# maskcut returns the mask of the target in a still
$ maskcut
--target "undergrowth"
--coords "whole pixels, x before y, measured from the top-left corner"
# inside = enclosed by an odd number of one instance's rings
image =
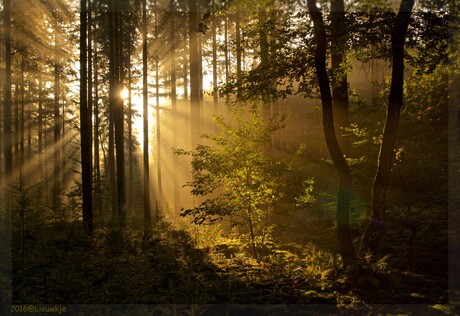
[[[351,267],[344,267],[340,256],[319,248],[313,244],[279,244],[269,241],[260,260],[255,260],[241,238],[216,232],[192,234],[184,230],[174,229],[163,221],[156,225],[149,232],[129,229],[97,229],[90,237],[82,231],[77,223],[66,223],[62,222],[42,227],[24,237],[19,230],[15,230],[13,246],[13,303],[58,304],[108,304],[112,303],[181,304],[214,304],[221,303],[244,304],[334,304],[350,306],[363,303],[444,303],[441,289],[434,283],[422,276],[393,270],[387,265],[387,257],[376,263],[362,261]]]

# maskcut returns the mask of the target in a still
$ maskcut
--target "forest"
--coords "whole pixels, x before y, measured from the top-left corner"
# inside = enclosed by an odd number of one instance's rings
[[[0,280],[1,314],[53,313],[94,315],[460,315],[460,176],[460,107],[459,5],[455,1],[419,0],[4,0],[0,1]]]

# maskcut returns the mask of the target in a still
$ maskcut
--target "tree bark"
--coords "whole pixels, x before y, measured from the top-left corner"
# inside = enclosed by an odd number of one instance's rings
[[[88,231],[93,231],[92,198],[92,149],[91,120],[87,106],[87,44],[87,4],[86,0],[81,0],[80,25],[80,120],[81,146],[82,180],[82,186],[83,204],[82,208],[83,224]]]
[[[200,83],[199,62],[200,64],[198,49],[198,35],[197,30],[198,23],[197,0],[189,0],[189,37],[190,41],[189,45],[190,63],[190,92],[191,114],[191,139],[192,149],[197,144],[200,132]]]
[[[21,89],[20,91],[21,95],[21,99],[20,122],[20,130],[19,128],[20,134],[20,163],[19,165],[20,173],[22,173],[22,169],[24,164],[24,155],[25,157],[24,150],[24,143],[25,139],[24,135],[25,131],[25,69],[24,56],[25,52],[23,51],[21,54]]]
[[[268,67],[270,60],[270,48],[266,26],[268,18],[264,8],[260,8],[258,13],[259,25],[260,52],[260,67],[265,71]],[[270,96],[266,92],[262,92],[262,102],[263,120],[267,125],[271,117],[271,107]],[[265,79],[268,80],[264,82],[264,85],[269,85],[269,79]]]
[[[160,72],[159,63],[159,59],[160,59],[158,47],[155,53],[155,90],[156,100],[155,104],[156,120],[156,132],[157,144],[156,148],[157,162],[157,189],[158,187],[157,196],[157,205],[156,210],[157,214],[156,218],[158,218],[158,214],[159,210],[163,207],[163,199],[162,176],[162,169],[161,146],[161,127],[160,106],[159,93],[160,95],[159,86],[159,70]],[[158,31],[159,26],[158,19],[158,11],[155,14],[155,41],[159,41],[158,36],[159,38]]]
[[[175,11],[174,2],[175,1],[171,0],[170,5],[170,40],[171,44],[170,49],[170,83],[171,101],[173,120],[172,124],[173,142],[173,148],[177,148],[178,131],[177,122],[178,113],[177,108],[177,100],[176,77],[176,41],[175,18]],[[181,168],[177,167],[173,177],[174,205],[174,209],[177,210],[179,206],[180,202],[180,194],[179,189],[178,176],[180,173],[180,169]],[[174,154],[173,159],[174,166],[179,166],[179,161],[178,157]]]
[[[331,57],[332,79],[332,92],[333,102],[334,120],[337,138],[341,149],[344,155],[349,157],[351,153],[351,147],[350,138],[347,131],[345,130],[349,125],[349,109],[348,90],[347,73],[342,71],[343,64],[346,60],[346,39],[344,31],[346,30],[344,0],[331,0]]]
[[[339,146],[335,132],[333,114],[333,103],[329,80],[326,65],[326,59],[327,39],[322,14],[318,8],[315,0],[308,0],[309,13],[314,24],[314,38],[316,42],[315,59],[315,65],[320,91],[321,97],[324,133],[327,147],[339,176],[339,187],[337,209],[336,213],[338,240],[341,254],[345,264],[351,263],[356,257],[349,228],[349,208],[351,184],[352,184],[351,173],[348,165]]]
[[[9,185],[9,178],[12,174],[13,169],[12,146],[12,119],[11,121],[12,113],[12,97],[11,58],[11,0],[4,0],[3,5],[4,5],[3,14],[4,33],[5,45],[5,79],[4,96],[3,119],[3,144],[5,167],[5,173],[7,177],[6,185]]]
[[[127,121],[128,127],[128,142],[129,140],[128,147],[128,195],[127,204],[129,209],[132,209],[133,205],[133,185],[134,163],[134,159],[133,155],[134,151],[133,137],[132,128],[133,112],[132,105],[132,87],[131,64],[131,60],[130,56],[127,57],[128,63],[127,61],[128,73],[128,123]]]
[[[57,13],[54,18],[54,39],[55,43],[54,51],[55,49],[54,72],[54,153],[53,157],[54,161],[54,179],[53,206],[55,209],[59,206],[59,202],[58,195],[62,194],[62,186],[60,177],[61,171],[61,142],[60,144],[61,136],[60,134],[61,130],[60,102],[60,75],[59,54],[58,52],[60,48],[59,45],[58,20]],[[85,55],[86,53],[86,47],[85,49]]]
[[[41,74],[39,74],[39,78],[38,97],[38,154],[38,161],[39,177],[40,181],[43,180],[43,117],[44,113],[43,104],[43,83]]]
[[[218,85],[217,62],[217,28],[216,17],[214,14],[212,21],[212,52],[213,60],[212,58],[213,80],[213,110],[215,115],[219,114],[218,113]],[[215,10],[214,5],[215,7],[214,0],[213,2],[213,10]]]
[[[393,160],[400,114],[403,103],[404,67],[404,45],[407,31],[410,21],[411,15],[415,0],[402,0],[398,13],[394,21],[391,37],[392,49],[392,72],[390,90],[386,117],[381,145],[378,160],[378,165],[372,188],[372,212],[368,227],[363,237],[362,243],[360,251],[375,253],[378,251],[379,242],[381,238],[385,233],[386,226],[385,221],[386,206],[385,205],[385,198],[390,178]]]
[[[148,134],[148,97],[147,62],[147,15],[146,0],[143,0],[142,4],[143,8],[142,13],[142,25],[143,47],[142,62],[143,60],[143,158],[144,180],[144,218],[146,227],[149,227],[151,222],[150,197],[150,187],[149,164],[149,157]]]
[[[113,124],[115,132],[116,176],[116,210],[117,222],[120,226],[124,226],[126,197],[125,184],[125,171],[124,166],[125,162],[124,155],[124,118],[123,101],[121,96],[122,86],[123,63],[122,62],[122,35],[123,31],[122,22],[122,16],[121,9],[117,1],[113,1],[112,6],[113,23],[110,41],[113,41],[113,53],[112,51],[113,64],[111,76],[113,81],[111,92],[111,102],[113,107],[112,111],[113,115]]]

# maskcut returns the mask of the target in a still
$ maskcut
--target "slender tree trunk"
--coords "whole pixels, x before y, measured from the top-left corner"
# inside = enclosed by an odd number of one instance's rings
[[[219,114],[218,113],[218,84],[217,63],[218,63],[217,58],[217,29],[216,16],[213,16],[212,23],[212,53],[213,59],[212,63],[213,71],[213,110],[215,115]],[[213,11],[214,9],[214,0],[213,2]]]
[[[92,5],[91,0],[87,0],[88,2],[87,23],[87,80],[88,84],[87,88],[87,108],[90,113],[92,113],[93,106],[93,64],[97,64],[93,60],[93,41],[92,26],[93,22],[92,15]],[[98,134],[97,131],[94,131],[94,144],[96,143],[95,138],[96,140]],[[90,116],[92,120],[92,114]],[[94,153],[95,155],[95,150]]]
[[[91,232],[93,228],[92,199],[92,149],[91,116],[89,111],[87,101],[88,101],[87,88],[88,79],[87,74],[87,36],[88,32],[87,27],[87,4],[86,0],[81,0],[80,15],[80,122],[81,146],[82,180],[82,187],[83,203],[82,210],[83,224],[86,229]]]
[[[170,68],[171,96],[171,100],[173,120],[172,125],[173,141],[173,148],[177,148],[178,132],[178,126],[177,128],[178,120],[177,100],[176,77],[176,36],[175,21],[174,2],[175,1],[171,0],[170,5],[170,39],[171,43],[170,58]],[[179,160],[177,156],[173,154],[173,162],[175,167],[175,171],[173,175],[173,182],[174,204],[174,210],[178,210],[180,203],[179,181],[178,177],[180,173],[180,169]]]
[[[4,95],[3,118],[3,145],[5,166],[6,184],[8,187],[13,170],[12,147],[12,123],[11,119],[12,115],[12,92],[11,94],[12,86],[12,82],[11,75],[12,71],[11,66],[11,0],[3,0],[3,19],[4,29],[5,51],[5,78]]]
[[[60,133],[61,129],[60,106],[60,74],[59,55],[58,50],[60,49],[59,45],[58,32],[58,25],[57,16],[55,16],[54,27],[55,60],[54,63],[54,153],[53,157],[54,161],[54,172],[53,206],[56,210],[59,206],[59,200],[58,196],[62,193],[60,174],[61,170],[60,157],[61,146],[60,141],[61,137]]]
[[[332,34],[331,47],[332,88],[333,105],[335,130],[340,147],[344,155],[349,157],[351,153],[351,148],[350,137],[345,129],[349,127],[349,115],[348,84],[346,72],[342,72],[343,64],[346,60],[346,50],[347,52],[345,30],[346,30],[344,0],[331,0],[331,30]]]
[[[62,141],[62,145],[61,149],[62,153],[61,158],[61,174],[62,192],[63,196],[65,195],[66,183],[66,178],[67,176],[65,172],[67,163],[66,150],[66,135],[65,114],[65,103],[66,105],[64,94],[61,95],[62,110],[61,115],[62,115],[61,119],[62,125],[62,135],[61,137]]]
[[[239,6],[237,7],[236,18],[236,24],[235,28],[236,38],[235,37],[236,43],[236,66],[237,80],[238,86],[241,82],[242,68],[242,59],[241,38],[241,26],[240,28],[241,20],[241,11]],[[238,87],[238,90],[237,94],[240,95],[240,90]]]
[[[259,21],[259,28],[260,50],[260,65],[263,69],[268,68],[270,56],[269,48],[270,46],[268,40],[268,36],[266,28],[267,19],[267,15],[264,8],[260,8],[258,13]],[[271,107],[270,100],[266,93],[262,92],[263,114],[263,118],[265,122],[268,122],[271,116],[271,112],[270,107]]]
[[[171,43],[170,58],[170,71],[171,93],[171,100],[173,120],[172,125],[173,141],[173,148],[177,148],[178,131],[177,122],[178,113],[177,106],[177,100],[176,77],[176,38],[175,21],[174,2],[175,1],[171,0],[170,5],[170,39]],[[180,200],[179,183],[178,177],[180,173],[179,162],[178,158],[175,154],[173,157],[173,161],[176,171],[173,175],[174,208],[177,211],[180,204]]]
[[[401,108],[403,104],[404,62],[404,46],[407,30],[410,22],[410,18],[415,0],[402,0],[399,10],[394,22],[391,38],[392,48],[392,71],[390,91],[382,141],[379,154],[377,170],[372,189],[372,212],[368,228],[363,236],[361,248],[361,252],[366,252],[377,253],[379,242],[385,231],[385,215],[386,211],[385,202],[385,197],[389,182],[393,160]]]
[[[127,203],[129,209],[132,210],[133,204],[133,185],[134,163],[133,155],[134,149],[133,141],[132,124],[133,117],[132,100],[132,89],[131,66],[131,60],[130,56],[127,57],[128,61],[127,63],[128,69],[128,112],[129,110],[128,117],[128,138],[129,142],[128,147],[128,205]]]
[[[184,68],[183,75],[183,84],[184,94],[183,98],[184,100],[188,100],[189,94],[189,82],[188,78],[189,72],[188,61],[186,53],[184,49],[183,66],[183,70]]]
[[[225,72],[226,84],[230,83],[229,82],[230,71],[229,66],[229,58],[228,39],[228,16],[226,13],[224,20],[224,56],[225,68]]]
[[[192,149],[197,143],[199,138],[200,130],[200,82],[199,63],[200,63],[198,49],[198,35],[196,29],[198,25],[197,0],[189,0],[189,37],[190,41],[189,45],[190,63],[190,92],[191,114],[191,139]]]
[[[31,104],[29,104],[29,108],[26,112],[27,135],[27,161],[31,161],[32,155],[32,117],[31,112],[32,112],[30,108]],[[28,85],[29,99],[31,99],[33,88],[32,90],[32,85],[30,82]]]
[[[115,76],[116,80],[115,84],[114,103],[115,107],[114,112],[115,142],[116,146],[117,188],[117,212],[120,223],[122,226],[124,224],[126,196],[125,185],[125,176],[124,141],[124,118],[123,101],[121,97],[123,72],[122,57],[122,34],[123,30],[122,25],[122,18],[120,10],[119,11],[117,6],[117,11],[115,14],[115,28],[116,32],[115,41]]]
[[[156,74],[155,78],[156,96],[156,120],[157,120],[156,124],[157,144],[156,148],[157,160],[157,182],[158,187],[157,206],[157,213],[159,210],[160,207],[161,209],[163,202],[162,176],[162,171],[161,142],[161,120],[160,113],[159,90],[159,58],[158,55],[155,59],[155,64]]]
[[[308,0],[309,13],[314,24],[314,38],[316,42],[315,59],[315,66],[321,95],[323,122],[323,126],[326,143],[328,149],[339,176],[339,184],[338,201],[336,214],[338,239],[341,254],[345,263],[349,265],[356,257],[349,228],[349,208],[351,184],[351,173],[348,165],[342,153],[338,143],[334,128],[332,96],[329,81],[326,65],[326,57],[327,41],[324,22],[322,15],[317,6],[315,0]]]
[[[148,69],[147,58],[148,51],[147,50],[147,13],[146,0],[143,0],[142,4],[143,8],[142,15],[142,25],[143,47],[142,59],[143,61],[143,137],[143,158],[144,180],[144,218],[146,227],[149,227],[151,222],[150,197],[150,183],[149,166],[148,123],[148,82],[147,73]]]
[[[163,199],[162,176],[162,169],[161,146],[161,127],[160,106],[160,102],[159,95],[160,97],[159,70],[160,72],[159,63],[159,48],[157,45],[155,53],[155,97],[156,127],[156,138],[157,142],[156,146],[157,166],[157,189],[158,187],[156,202],[156,217],[158,220],[159,211],[163,206]],[[159,25],[158,16],[158,12],[156,9],[155,14],[155,30],[154,35],[156,43],[159,43],[159,36],[158,31]]]
[[[25,155],[24,146],[25,136],[24,138],[25,132],[25,69],[24,56],[24,52],[22,52],[21,57],[21,89],[20,91],[21,95],[21,99],[20,122],[20,161],[19,166],[21,174],[22,174],[22,170],[24,163],[24,159]]]
[[[107,186],[109,190],[109,194],[111,198],[111,214],[115,219],[117,207],[117,199],[115,181],[115,152],[114,137],[114,100],[113,96],[115,88],[115,82],[114,75],[115,71],[114,54],[114,39],[115,35],[114,24],[114,11],[109,12],[109,78],[109,120],[108,143],[108,151],[107,160],[108,168]],[[110,3],[113,9],[113,4],[111,0]]]
[[[99,111],[99,96],[98,67],[99,60],[98,55],[97,40],[93,38],[94,44],[94,59],[93,57],[94,62],[89,66],[94,67],[94,134],[94,162],[95,182],[96,180],[95,187],[96,200],[94,204],[95,208],[96,216],[100,213],[100,208],[102,203],[101,190],[101,179],[100,156],[99,129],[100,124]],[[91,32],[92,23],[90,23],[90,30]]]
[[[4,169],[3,158],[4,148],[3,143],[4,139],[3,128],[2,129],[3,123],[3,107],[5,106],[4,101],[4,86],[0,84],[0,136],[0,175],[4,175]],[[4,177],[0,176],[0,188],[3,188],[3,178]],[[0,62],[1,64],[3,61],[3,56],[0,56],[1,57]]]
[[[39,74],[38,101],[38,154],[38,163],[39,177],[40,181],[43,180],[43,116],[44,112],[43,105],[43,85],[41,73]]]
[[[19,101],[19,88],[18,84],[15,85],[14,94],[14,109],[15,113],[14,118],[14,135],[15,157],[14,155],[16,169],[20,169],[18,167],[20,164],[20,153],[19,149],[20,139],[20,122],[19,117],[20,119],[19,106],[20,102]],[[16,172],[19,170],[15,170]]]

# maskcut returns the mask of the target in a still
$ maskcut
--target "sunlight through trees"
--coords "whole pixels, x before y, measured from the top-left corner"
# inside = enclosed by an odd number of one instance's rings
[[[27,304],[219,304],[311,304],[325,303],[356,308],[360,304],[416,303],[443,306],[458,298],[458,288],[449,288],[447,266],[458,267],[458,262],[447,254],[458,254],[458,227],[449,224],[460,204],[455,197],[458,156],[454,150],[459,141],[455,85],[458,81],[457,50],[458,7],[451,1],[444,3],[427,0],[372,1],[190,0],[4,0],[0,2],[0,163],[1,257],[13,259],[0,264],[0,293],[11,307]]]

